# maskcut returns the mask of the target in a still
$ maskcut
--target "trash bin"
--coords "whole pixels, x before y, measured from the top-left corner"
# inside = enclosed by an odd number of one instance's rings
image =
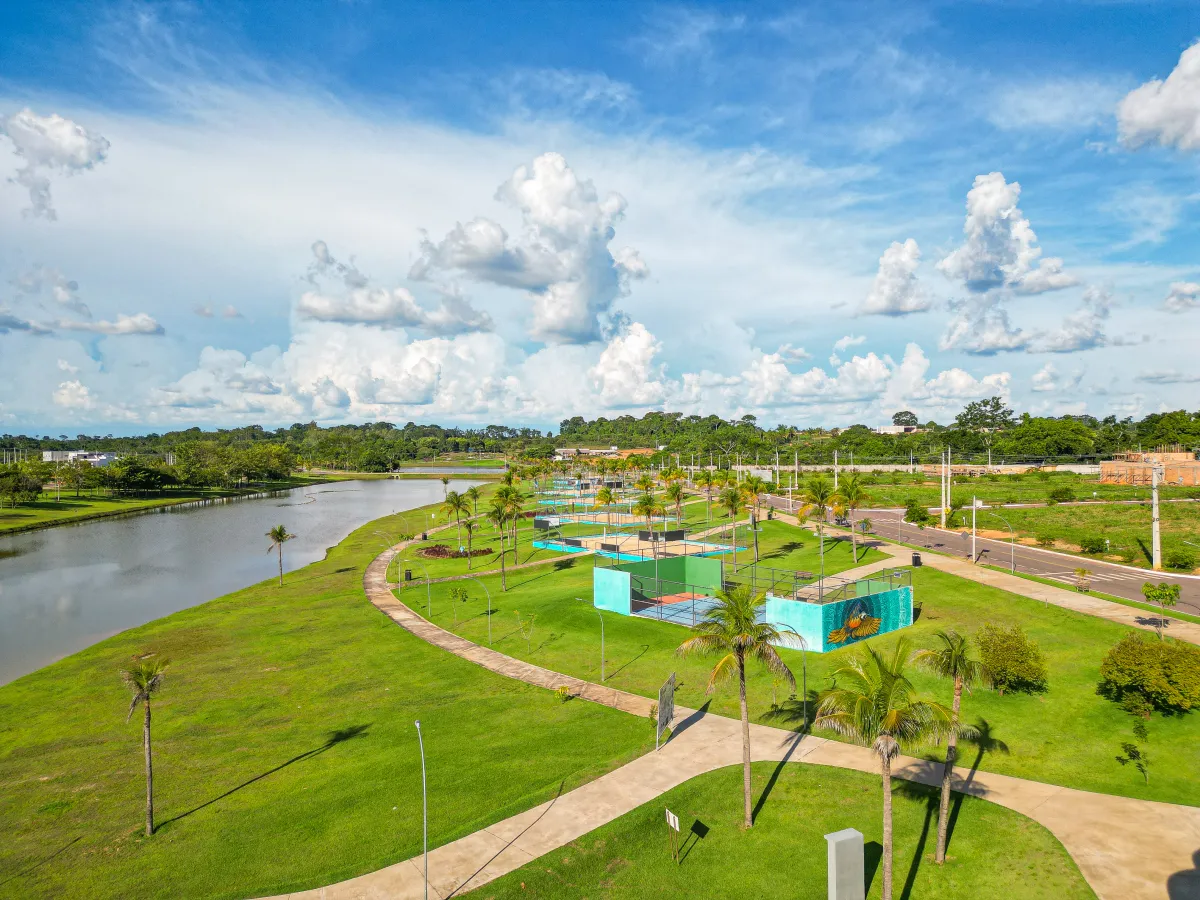
[[[912,552],[912,567],[921,567],[922,565],[921,554],[918,552]]]
[[[404,569],[404,581],[409,583],[412,579],[412,570],[408,569]]]
[[[421,540],[423,541],[427,541],[428,539],[427,532],[423,532],[421,535]]]

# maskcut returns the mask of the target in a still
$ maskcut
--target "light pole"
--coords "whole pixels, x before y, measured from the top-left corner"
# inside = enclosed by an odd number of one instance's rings
[[[488,643],[490,648],[492,642],[491,629],[491,617],[492,619],[491,602],[492,604],[490,593],[485,584],[479,579],[473,576],[466,576],[467,579],[475,581],[484,589],[488,599]]]
[[[422,773],[423,807],[423,851],[424,873],[424,898],[428,900],[428,828],[427,805],[427,786],[425,760],[420,720],[416,720],[415,724],[418,735],[420,749]]]
[[[604,620],[601,611],[596,609],[597,614],[600,620],[601,640],[600,670],[601,676],[601,684],[605,683],[605,649]],[[583,598],[575,597],[578,602],[585,602]]]
[[[1010,573],[1015,575],[1015,533],[1012,527],[1004,517],[994,512],[985,511],[985,514],[989,514],[1001,519],[1008,528],[1010,532],[1010,551],[1011,555],[1010,564]]]
[[[430,577],[427,569],[419,560],[404,559],[403,562],[414,562],[419,565],[420,565],[426,577],[427,597],[427,617],[431,623],[432,621],[431,603],[430,582]]]

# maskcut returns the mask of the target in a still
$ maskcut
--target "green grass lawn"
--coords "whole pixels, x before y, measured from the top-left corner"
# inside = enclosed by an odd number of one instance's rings
[[[1122,741],[1131,740],[1133,719],[1096,693],[1100,664],[1109,648],[1130,630],[1125,626],[1048,605],[923,567],[913,572],[916,601],[922,605],[919,620],[905,632],[915,643],[930,646],[933,630],[950,627],[973,634],[983,623],[1021,624],[1044,652],[1050,674],[1049,690],[1044,695],[998,694],[979,687],[963,700],[965,720],[985,720],[990,734],[1008,748],[980,755],[966,747],[960,757],[987,770],[1082,789],[1200,806],[1200,716],[1156,717],[1149,723],[1149,753],[1158,762],[1148,782],[1116,761]],[[494,649],[551,669],[598,682],[600,673],[598,612],[592,607],[592,557],[564,557],[558,564],[510,574],[508,593],[501,593],[498,576],[483,579],[492,595],[492,636]],[[606,675],[611,686],[652,697],[672,670],[678,674],[677,703],[695,708],[709,701],[712,712],[737,716],[736,694],[728,689],[710,698],[704,694],[711,660],[678,658],[673,651],[690,633],[687,628],[651,620],[605,613]],[[474,583],[464,583],[470,599],[453,605],[448,598],[449,583],[432,585],[434,622],[483,645],[488,639],[485,593]],[[753,720],[786,728],[803,728],[801,699],[787,700],[787,690],[757,668],[750,670],[749,701]],[[829,675],[855,648],[806,656],[809,693],[827,687]],[[912,676],[920,689],[949,704],[950,687],[917,670]],[[424,610],[425,586],[416,584],[400,594],[415,609]],[[786,649],[783,654],[801,682],[802,655]],[[939,749],[917,747],[910,752],[940,758]],[[894,638],[882,635],[875,643],[888,647]],[[793,563],[807,546],[784,557]],[[807,544],[808,533],[788,528]],[[780,708],[772,708],[773,690]]]
[[[643,898],[784,897],[800,900],[826,899],[826,834],[852,826],[864,833],[870,898],[881,895],[881,788],[878,776],[820,766],[760,763],[753,766],[753,796],[765,799],[751,831],[741,828],[741,768],[731,767],[695,778],[604,826],[469,894],[478,900],[597,898],[636,900]],[[1045,829],[1025,816],[978,799],[961,797],[944,867],[933,863],[937,821],[937,795],[933,790],[896,781],[894,799],[894,896],[899,900],[1028,900],[1090,898],[1095,896],[1062,845]],[[682,851],[679,865],[670,856],[664,807],[679,815]]]
[[[1150,568],[1151,505],[1145,504],[1092,504],[1022,509],[1006,509],[1001,511],[1020,539],[1035,539],[1042,534],[1056,539],[1053,549],[1078,553],[1080,541],[1093,536],[1110,540],[1111,551],[1100,558]],[[1160,503],[1160,524],[1164,557],[1173,550],[1187,550],[1200,562],[1200,546],[1190,546],[1185,541],[1200,545],[1200,503]],[[978,524],[1002,531],[1006,537],[1008,533],[998,519],[982,515]]]
[[[85,492],[77,498],[72,491],[62,491],[58,500],[49,491],[35,501],[11,507],[0,507],[0,533],[20,531],[94,518],[136,512],[163,506],[272,490],[281,490],[342,479],[329,476],[310,476],[298,475],[284,482],[275,482],[242,489],[173,489],[154,496],[108,497]]]
[[[285,576],[284,588],[264,583],[128,631],[0,688],[0,898],[239,898],[311,888],[380,868],[421,851],[421,776],[414,720],[423,722],[429,766],[431,846],[437,846],[514,814],[633,759],[654,743],[650,723],[594,704],[561,702],[550,693],[490,673],[411,637],[366,602],[361,587],[362,570],[380,547],[373,531],[402,527],[394,516],[362,527],[331,551],[325,560]],[[156,808],[160,830],[148,841],[141,833],[144,797],[140,713],[126,726],[128,695],[116,672],[136,654],[151,652],[172,659],[164,690],[154,705]]]

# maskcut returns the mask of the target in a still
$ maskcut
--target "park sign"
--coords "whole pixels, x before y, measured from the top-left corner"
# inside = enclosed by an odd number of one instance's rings
[[[656,749],[657,751],[662,733],[668,729],[674,717],[674,696],[676,680],[674,672],[660,688],[658,696],[656,731]]]

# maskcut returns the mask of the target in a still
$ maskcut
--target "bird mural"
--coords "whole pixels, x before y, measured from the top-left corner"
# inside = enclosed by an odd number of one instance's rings
[[[842,626],[830,632],[827,638],[827,643],[831,645],[838,645],[843,644],[853,639],[859,639],[869,637],[878,633],[881,625],[881,619],[870,615],[870,610],[865,601],[858,599],[849,604],[846,609],[844,621]]]

